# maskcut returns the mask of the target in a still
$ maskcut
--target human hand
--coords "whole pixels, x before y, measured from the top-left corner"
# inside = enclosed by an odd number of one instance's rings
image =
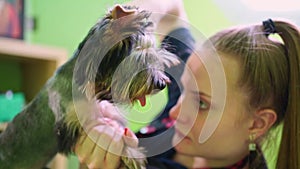
[[[134,148],[138,146],[138,140],[134,133],[128,128],[124,128],[121,124],[106,115],[116,116],[116,114],[119,114],[118,109],[112,104],[106,101],[103,101],[98,104],[98,107],[102,115],[92,122],[85,127],[85,132],[79,139],[79,140],[75,146],[75,153],[78,157],[79,161],[90,169],[115,169],[120,167],[121,161],[121,157],[125,146],[134,147]],[[104,113],[105,117],[102,117]]]

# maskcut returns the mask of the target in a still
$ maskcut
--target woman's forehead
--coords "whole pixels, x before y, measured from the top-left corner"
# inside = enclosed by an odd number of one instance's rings
[[[181,79],[187,81],[187,80],[191,80],[193,77],[198,84],[204,83],[208,83],[206,85],[210,84],[212,82],[221,82],[217,85],[227,85],[227,87],[231,88],[235,88],[237,87],[237,83],[239,79],[240,73],[240,69],[238,61],[233,57],[229,56],[225,54],[220,54],[219,57],[221,62],[219,63],[214,59],[209,59],[208,57],[204,56],[203,57],[196,54],[192,54],[188,60],[184,76],[185,76]],[[223,76],[225,80],[220,80]]]
[[[185,68],[184,74],[183,75],[181,79],[182,83],[187,87],[187,85],[190,89],[195,91],[198,90],[200,90],[196,88],[205,88],[207,89],[205,89],[207,93],[210,93],[210,80],[208,72],[207,73],[206,69],[201,60],[197,55],[191,55],[189,59]]]

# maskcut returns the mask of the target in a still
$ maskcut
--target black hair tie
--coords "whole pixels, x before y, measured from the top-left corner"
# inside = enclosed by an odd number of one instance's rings
[[[263,21],[264,31],[265,35],[267,36],[271,34],[277,33],[276,29],[275,28],[274,22],[270,19],[267,19],[269,20]]]

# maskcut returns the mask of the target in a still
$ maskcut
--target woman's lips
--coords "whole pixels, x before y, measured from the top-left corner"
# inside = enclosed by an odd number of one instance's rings
[[[187,135],[175,128],[175,132],[178,136],[180,139],[188,138]]]

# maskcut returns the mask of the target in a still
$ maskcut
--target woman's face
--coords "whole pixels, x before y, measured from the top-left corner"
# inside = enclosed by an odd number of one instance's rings
[[[213,78],[220,77],[215,73],[209,73],[205,67],[205,65],[214,67],[210,70],[214,70],[218,65],[213,63],[213,61],[209,61],[204,65],[197,55],[193,54],[188,61],[187,66],[181,79],[184,89],[179,100],[170,112],[170,116],[176,120],[175,127],[175,134],[173,138],[173,145],[178,153],[194,156],[199,156],[207,159],[220,160],[234,159],[239,160],[247,154],[248,148],[248,143],[250,120],[250,116],[247,114],[245,106],[246,97],[242,90],[238,88],[237,83],[239,75],[239,70],[238,63],[233,57],[229,57],[225,55],[221,56],[221,61],[224,67],[226,84],[220,83],[215,86],[225,87],[226,100],[222,103],[216,99],[212,99],[213,91],[217,91],[212,88],[211,81],[218,82],[218,79],[213,80]],[[200,143],[199,139],[200,133],[207,133],[209,129],[214,131],[213,132],[204,143]],[[211,119],[217,119],[210,121],[206,120],[209,114]],[[219,115],[222,114],[220,120],[217,120]],[[204,125],[208,125],[208,128],[203,129]],[[218,126],[214,130],[213,128],[214,124]]]

